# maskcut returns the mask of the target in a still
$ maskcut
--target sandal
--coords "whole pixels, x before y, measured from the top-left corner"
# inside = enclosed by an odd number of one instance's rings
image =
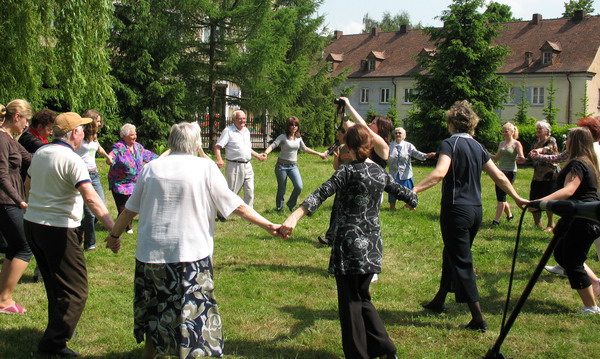
[[[506,218],[507,222],[509,222],[513,220],[514,219],[514,215],[509,216],[511,217],[507,216]]]
[[[26,311],[19,303],[15,302],[12,306],[0,307],[0,314],[22,314],[26,313]]]

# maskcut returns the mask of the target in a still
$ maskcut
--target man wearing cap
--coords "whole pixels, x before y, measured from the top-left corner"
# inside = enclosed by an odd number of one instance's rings
[[[41,272],[47,293],[48,303],[48,324],[37,350],[44,354],[65,357],[77,357],[78,353],[68,348],[65,344],[72,336],[85,305],[88,293],[87,272],[83,252],[78,233],[82,215],[84,202],[108,230],[112,230],[114,223],[104,203],[93,188],[85,162],[73,151],[81,145],[84,134],[82,125],[91,122],[91,118],[81,118],[77,113],[70,112],[57,115],[53,129],[54,137],[53,143],[42,146],[35,154],[28,172],[25,187],[29,188],[28,205],[24,223],[26,236]]]
[[[233,125],[225,128],[213,149],[216,157],[216,163],[220,169],[224,164],[221,154],[221,149],[225,148],[227,163],[225,174],[229,189],[238,194],[243,187],[244,190],[244,202],[252,208],[254,199],[254,174],[252,166],[250,162],[252,155],[261,161],[266,160],[266,154],[259,154],[252,149],[251,144],[250,132],[246,127],[246,115],[242,110],[238,110],[233,113]]]

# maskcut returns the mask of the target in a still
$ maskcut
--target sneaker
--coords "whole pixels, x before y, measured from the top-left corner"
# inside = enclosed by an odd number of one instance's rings
[[[580,311],[581,314],[600,314],[600,307],[596,306],[584,306]]]
[[[94,245],[91,246],[85,249],[85,251],[94,251],[96,250],[96,246]]]
[[[133,229],[129,229],[129,231],[128,229],[126,233],[129,234],[133,234],[134,233]]]
[[[376,282],[378,279],[378,275],[379,274],[375,273],[372,278],[371,283]]]
[[[548,265],[544,267],[547,271],[553,274],[560,275],[565,275],[565,272],[563,267],[558,264],[554,266],[548,266]]]

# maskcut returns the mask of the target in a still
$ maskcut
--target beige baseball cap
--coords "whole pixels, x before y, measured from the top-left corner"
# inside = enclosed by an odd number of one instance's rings
[[[54,122],[53,132],[54,136],[66,134],[79,126],[89,123],[93,121],[91,118],[82,118],[79,114],[72,112],[67,112],[61,114],[57,116]]]

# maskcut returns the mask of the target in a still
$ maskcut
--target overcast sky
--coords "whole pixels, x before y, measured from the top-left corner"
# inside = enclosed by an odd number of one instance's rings
[[[405,10],[410,16],[411,23],[420,23],[425,26],[441,26],[441,22],[436,19],[452,2],[451,0],[365,0],[325,0],[319,10],[319,14],[325,16],[325,24],[331,32],[335,30],[341,30],[346,34],[353,34],[360,33],[363,27],[362,18],[367,12],[374,20],[380,20],[384,11],[388,11],[393,15]],[[564,5],[568,0],[495,0],[497,2],[509,5],[512,9],[513,17],[529,21],[534,13],[541,13],[543,19],[557,18],[562,16]],[[600,10],[600,0],[594,0],[594,14],[598,14]]]

